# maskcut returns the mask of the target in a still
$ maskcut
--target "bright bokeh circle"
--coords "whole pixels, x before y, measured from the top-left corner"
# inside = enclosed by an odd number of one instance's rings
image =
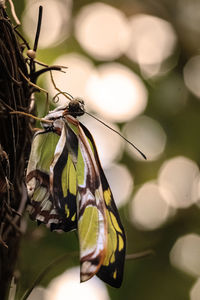
[[[96,277],[94,277],[88,281],[80,284],[80,267],[75,267],[68,270],[61,275],[52,280],[48,286],[46,292],[46,296],[43,300],[64,300],[68,299],[79,300],[109,300],[108,290],[107,292],[106,286],[101,280]]]
[[[200,262],[199,258],[200,248],[200,236],[196,234],[192,233],[191,233],[178,238],[170,252],[170,261],[172,265],[180,270],[185,272],[195,277],[199,277],[200,275]]]
[[[199,300],[200,298],[200,276],[196,281],[194,285],[192,287],[190,291],[190,300]]]
[[[200,56],[198,55],[199,56],[192,57],[186,64],[184,68],[184,80],[187,87],[196,97],[200,98],[200,83],[199,85],[200,79]]]
[[[136,118],[126,124],[123,129],[123,133],[125,137],[139,148],[146,156],[148,161],[154,160],[158,159],[165,149],[167,138],[165,132],[159,123],[155,120],[147,116],[143,115]],[[128,154],[135,159],[144,160],[144,159],[133,147],[126,143],[126,147]]]
[[[109,120],[115,122],[124,122],[131,119],[140,114],[145,110],[147,103],[148,92],[143,82],[140,77],[127,67],[118,63],[108,63],[100,65],[97,69],[97,71],[92,74],[88,81],[87,86],[87,91],[89,103],[90,107],[100,115]]]
[[[119,164],[114,163],[109,166],[109,168],[105,169],[104,170],[105,174],[110,186],[111,190],[113,194],[114,200],[118,208],[126,204],[130,196],[133,189],[134,184],[134,180],[126,166],[122,164],[117,163]]]
[[[104,3],[100,2],[96,2],[91,4],[84,6],[79,12],[75,20],[75,36],[83,48],[92,56],[97,59],[102,60],[110,60],[115,59],[121,55],[125,51],[128,46],[129,42],[129,28],[127,19],[123,12],[118,9]]]
[[[168,205],[161,193],[159,187],[156,183],[152,182],[148,182],[143,185],[136,193],[130,204],[130,218],[134,225],[143,230],[154,230],[158,228],[164,224],[167,220],[170,215],[170,210]]]
[[[46,0],[32,1],[28,0],[26,6],[22,16],[22,26],[23,30],[28,37],[29,42],[34,42],[36,32],[38,15],[38,11],[40,4],[43,8],[43,13],[41,30],[40,32],[38,48],[42,48],[53,47],[60,43],[68,37],[70,33],[70,25],[72,5],[72,1],[70,0],[61,1],[51,0]]]
[[[199,195],[199,169],[196,163],[188,158],[180,156],[179,157],[175,157],[164,162],[160,169],[158,179],[159,185],[170,193],[173,196],[169,200],[169,205],[178,208],[186,208],[197,202]]]
[[[132,60],[138,63],[142,72],[149,77],[157,75],[160,71],[161,65],[165,59],[169,57],[174,51],[177,39],[175,32],[171,24],[165,20],[160,18],[156,16],[144,14],[137,14],[130,17],[129,21],[130,29],[130,39],[131,41],[129,46],[127,49],[126,55]]]
[[[84,56],[80,54],[76,53],[71,53],[69,54],[65,54],[58,57],[53,63],[53,65],[58,65],[67,67],[67,69],[62,69],[66,72],[53,71],[53,77],[57,87],[62,91],[70,93],[74,98],[78,97],[86,100],[87,105],[87,93],[86,88],[88,79],[94,71],[94,67],[92,61]],[[52,97],[59,92],[54,88],[51,79],[50,74],[47,74],[45,78],[45,85],[46,89],[50,91],[51,98]],[[59,101],[55,104],[60,105],[64,105],[68,103],[67,98],[60,94],[59,97]]]

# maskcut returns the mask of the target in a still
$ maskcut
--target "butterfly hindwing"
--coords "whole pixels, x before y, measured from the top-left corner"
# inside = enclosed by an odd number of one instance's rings
[[[28,208],[31,218],[43,223],[51,225],[51,229],[61,229],[68,231],[76,228],[77,224],[76,213],[76,171],[66,146],[66,130],[65,126],[62,126],[60,134],[57,133],[53,130],[43,130],[35,134],[32,145],[30,157],[27,170],[26,180],[30,203]]]
[[[31,218],[45,223],[50,224],[52,220],[59,217],[53,206],[53,200],[50,192],[49,175],[49,167],[53,158],[56,145],[60,137],[51,132],[47,132],[44,130],[41,131],[37,132],[34,136],[31,149],[31,152],[28,165],[27,170],[26,180],[28,193],[30,202],[28,206],[29,213]]]

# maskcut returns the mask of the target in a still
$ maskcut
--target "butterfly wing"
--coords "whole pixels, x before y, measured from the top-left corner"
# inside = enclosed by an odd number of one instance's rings
[[[51,229],[62,229],[67,231],[78,227],[80,250],[81,274],[81,281],[86,281],[96,274],[105,282],[115,287],[119,287],[122,283],[125,254],[125,245],[126,243],[124,230],[109,186],[101,166],[94,141],[89,131],[71,115],[69,110],[55,110],[45,118],[54,121],[52,126],[44,125],[45,130],[39,132],[35,135],[32,146],[27,172],[27,185],[28,193],[30,198],[29,211],[32,218],[44,223],[51,225]]]
[[[77,209],[76,205],[77,189],[77,176],[76,171],[72,157],[73,158],[69,151],[69,145],[73,148],[73,152],[76,158],[77,155],[78,143],[77,137],[66,123],[67,122],[62,121],[62,129],[60,138],[55,150],[53,160],[50,166],[50,188],[53,199],[57,210],[62,218],[66,221],[63,223],[53,224],[51,229],[61,229],[67,231],[77,228]]]
[[[78,140],[78,152],[76,165],[77,177],[77,190],[78,188],[77,198],[78,231],[80,250],[81,274],[81,281],[85,281],[89,279],[97,273],[105,257],[105,253],[107,238],[107,227],[105,206],[99,172],[90,144],[77,120],[70,116],[66,116],[66,119],[69,125],[77,136]]]
[[[121,222],[117,208],[114,201],[113,196],[105,176],[101,168],[101,179],[104,192],[104,198],[106,205],[107,210],[106,211],[107,215],[108,229],[108,238],[106,256],[97,275],[100,278],[112,286],[116,287],[120,287],[123,279],[123,275],[125,256],[126,243],[126,239],[124,229]]]
[[[106,254],[104,259],[98,272],[97,271],[97,276],[110,285],[116,287],[120,287],[123,279],[123,273],[125,257],[126,239],[124,229],[121,222],[117,208],[114,201],[113,196],[108,183],[101,166],[96,147],[93,139],[91,134],[88,130],[84,125],[80,123],[80,125],[91,146],[95,161],[100,174],[100,179],[103,190],[104,201],[106,208],[107,230],[107,241]]]
[[[61,229],[68,231],[77,227],[76,210],[76,172],[72,161],[67,149],[66,142],[66,131],[65,126],[62,126],[60,135],[55,132],[57,131],[49,130],[44,130],[35,134],[32,145],[30,157],[27,170],[27,177],[26,175],[27,186],[30,203],[28,207],[29,213],[31,218],[43,223],[51,225],[51,229]]]

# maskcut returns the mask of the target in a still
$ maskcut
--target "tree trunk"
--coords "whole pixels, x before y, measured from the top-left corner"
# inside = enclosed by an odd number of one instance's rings
[[[0,299],[3,300],[6,298],[11,280],[14,272],[18,252],[21,233],[20,224],[20,219],[25,207],[27,198],[26,189],[24,183],[24,175],[25,163],[27,159],[27,155],[30,146],[31,132],[29,124],[29,120],[25,117],[18,114],[9,114],[13,111],[28,111],[30,103],[31,87],[26,79],[29,77],[25,60],[22,54],[22,48],[19,43],[14,28],[9,19],[3,7],[3,4],[0,4]]]

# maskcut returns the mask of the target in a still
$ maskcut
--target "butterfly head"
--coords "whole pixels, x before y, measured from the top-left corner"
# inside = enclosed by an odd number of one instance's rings
[[[65,112],[67,114],[69,114],[75,117],[83,115],[85,113],[84,106],[84,101],[82,99],[76,98],[69,102],[69,103]]]

